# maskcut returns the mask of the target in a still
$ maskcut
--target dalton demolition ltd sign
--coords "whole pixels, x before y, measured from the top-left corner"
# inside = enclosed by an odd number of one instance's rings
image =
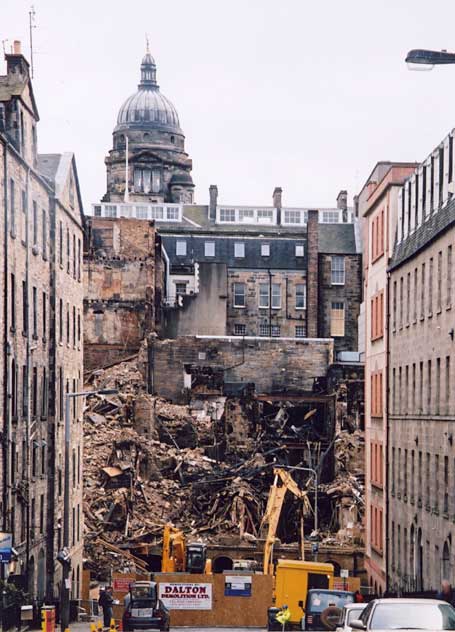
[[[159,597],[170,610],[212,610],[212,584],[208,583],[159,583]]]

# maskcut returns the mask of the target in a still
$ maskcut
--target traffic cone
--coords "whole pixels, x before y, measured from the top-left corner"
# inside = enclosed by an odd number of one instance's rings
[[[110,632],[116,632],[115,618],[111,618],[110,623]]]
[[[96,628],[97,632],[103,632],[103,627],[101,621],[98,621],[96,625]]]
[[[119,624],[118,622],[117,628],[118,632],[123,632],[123,623],[122,619],[119,619]]]
[[[97,628],[95,624],[96,623],[91,623],[90,626],[90,632],[97,632]]]

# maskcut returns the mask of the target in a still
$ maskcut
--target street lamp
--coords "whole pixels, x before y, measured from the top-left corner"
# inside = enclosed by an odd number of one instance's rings
[[[100,390],[66,393],[65,398],[65,414],[64,421],[65,439],[64,462],[64,496],[63,519],[63,549],[57,554],[57,559],[62,565],[62,576],[61,589],[60,610],[61,632],[65,632],[69,624],[69,573],[71,565],[69,541],[70,491],[69,455],[70,453],[70,433],[71,399],[79,397],[88,397],[94,395],[113,395],[118,394],[118,389],[98,389]]]
[[[432,70],[435,65],[440,65],[455,64],[455,53],[450,53],[445,50],[437,51],[422,49],[414,49],[409,51],[405,60],[410,70]]]

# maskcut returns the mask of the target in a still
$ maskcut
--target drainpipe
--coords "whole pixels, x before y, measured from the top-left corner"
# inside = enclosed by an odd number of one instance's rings
[[[25,289],[26,293],[26,303],[23,307],[27,318],[26,341],[26,374],[25,387],[26,415],[26,482],[27,493],[26,504],[26,567],[25,572],[27,589],[28,591],[29,573],[30,545],[31,528],[30,503],[30,440],[31,418],[30,393],[31,367],[31,357],[32,351],[30,337],[30,329],[28,321],[29,311],[28,296],[29,298],[29,202],[30,180],[30,169],[28,169],[26,180],[26,219],[25,223],[26,259]]]
[[[272,337],[272,331],[271,333],[272,327],[272,276],[273,276],[270,269],[268,269],[269,279],[269,337]]]
[[[4,186],[4,261],[3,271],[4,279],[3,313],[4,335],[3,351],[4,355],[3,359],[4,363],[4,390],[3,413],[4,425],[3,450],[3,531],[9,531],[10,506],[10,438],[11,434],[9,412],[10,414],[9,397],[9,358],[10,352],[8,338],[8,290],[9,286],[8,275],[8,205],[9,201],[8,188],[8,163],[7,161],[8,141],[2,140],[4,152],[3,158]],[[1,568],[2,578],[5,578],[5,568],[2,563]]]
[[[389,453],[389,437],[390,433],[389,414],[389,369],[390,349],[389,342],[390,320],[390,273],[387,271],[386,282],[386,336],[385,391],[386,395],[385,404],[386,426],[386,431],[385,435],[386,439],[385,460],[385,529],[386,581],[386,591],[389,591],[389,549],[390,545],[389,538]]]

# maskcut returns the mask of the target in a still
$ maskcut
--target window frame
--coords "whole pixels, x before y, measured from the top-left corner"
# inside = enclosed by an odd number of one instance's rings
[[[330,324],[330,332],[331,337],[337,338],[341,338],[345,336],[345,314],[346,310],[344,301],[331,301]],[[334,321],[342,321],[343,325],[342,329],[343,333],[334,333]],[[343,317],[335,318],[334,311],[342,312]],[[342,306],[342,310],[340,307],[333,307],[336,306]]]
[[[245,243],[243,242],[234,242],[234,258],[245,258]]]
[[[216,252],[216,248],[215,241],[211,240],[213,241],[204,241],[204,256],[207,257],[211,257],[209,258],[215,257]],[[212,249],[213,247],[213,254],[210,254],[208,251]]]
[[[176,248],[175,252],[178,257],[183,256],[181,257],[187,256],[187,241],[185,240],[180,239],[176,240]]]
[[[331,255],[331,285],[341,286],[345,285],[346,274],[345,257],[342,255]],[[335,280],[338,274],[341,280]],[[336,263],[343,263],[338,268]]]
[[[306,304],[306,283],[297,283],[295,286],[295,309],[298,310],[306,310],[307,305]],[[303,305],[299,306],[298,303],[298,297],[303,297]],[[303,288],[303,292],[299,292],[297,288]]]
[[[233,294],[233,307],[237,309],[242,309],[246,308],[246,284],[242,282],[235,282],[234,281],[232,290]],[[243,304],[238,304],[236,298],[241,295],[243,296]],[[237,292],[236,290],[238,286],[241,286],[243,292]]]

